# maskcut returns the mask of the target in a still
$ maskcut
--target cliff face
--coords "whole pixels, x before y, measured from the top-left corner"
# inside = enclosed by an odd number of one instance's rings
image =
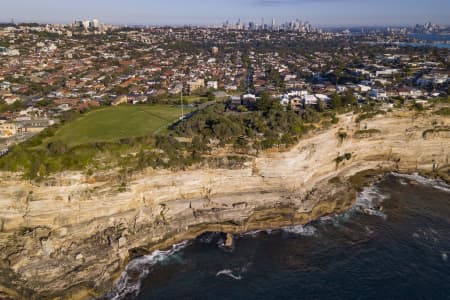
[[[356,124],[353,115],[342,116],[338,126],[305,139],[288,152],[263,155],[239,170],[205,169],[180,172],[149,171],[133,177],[125,189],[117,185],[111,180],[93,180],[79,174],[61,174],[45,185],[38,186],[21,180],[15,175],[2,174],[0,185],[0,296],[4,293],[14,298],[38,299],[62,296],[66,298],[83,298],[100,295],[109,288],[131,256],[157,248],[163,248],[185,239],[192,238],[206,230],[235,232],[305,223],[324,215],[347,209],[355,198],[355,192],[347,179],[358,173],[368,170],[411,172],[420,171],[448,174],[450,147],[450,118],[431,116],[414,117],[408,114],[392,113]],[[442,130],[431,130],[438,127]]]

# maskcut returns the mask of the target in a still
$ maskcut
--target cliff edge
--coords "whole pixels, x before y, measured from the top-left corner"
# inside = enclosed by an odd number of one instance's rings
[[[450,134],[450,117],[400,112],[393,112],[356,124],[354,114],[342,115],[339,124],[302,140],[288,152],[263,154],[239,170],[219,169],[200,169],[175,172],[164,170],[149,170],[134,176],[124,189],[109,178],[90,178],[78,173],[59,174],[41,184],[21,180],[18,174],[0,174],[0,295],[21,299],[83,299],[100,296],[110,289],[129,259],[157,248],[164,248],[183,240],[193,238],[205,231],[241,232],[307,223],[322,216],[345,210],[352,205],[360,177],[368,170],[378,172],[396,171],[405,173],[420,172],[442,177],[449,176]]]

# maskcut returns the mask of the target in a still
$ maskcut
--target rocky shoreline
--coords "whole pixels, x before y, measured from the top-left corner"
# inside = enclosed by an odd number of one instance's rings
[[[345,211],[353,204],[358,190],[377,175],[392,171],[407,173],[419,172],[434,177],[449,178],[450,132],[441,131],[425,135],[437,124],[448,127],[450,119],[437,116],[391,113],[357,124],[353,115],[342,116],[337,126],[303,140],[288,152],[263,155],[239,170],[209,169],[174,172],[149,170],[131,179],[126,191],[120,191],[111,180],[93,180],[80,174],[60,174],[53,179],[51,184],[38,186],[21,180],[14,174],[1,174],[0,193],[0,298],[6,295],[13,299],[85,299],[102,297],[112,286],[130,260],[158,249],[165,249],[181,241],[192,239],[207,231],[225,232],[230,234],[304,224],[323,216]],[[368,128],[377,134],[361,135]],[[346,132],[346,139],[339,138],[341,132]]]

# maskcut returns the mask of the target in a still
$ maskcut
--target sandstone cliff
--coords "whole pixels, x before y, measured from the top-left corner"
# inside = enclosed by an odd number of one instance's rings
[[[216,169],[203,169],[180,172],[160,171],[147,171],[133,177],[125,190],[111,180],[92,180],[80,174],[60,174],[45,184],[38,185],[20,180],[16,174],[1,174],[0,191],[0,292],[19,299],[67,298],[80,299],[97,296],[107,291],[130,258],[156,248],[163,248],[206,231],[240,232],[258,229],[305,223],[324,215],[347,209],[355,198],[355,192],[349,178],[358,173],[369,170],[411,172],[416,171],[448,175],[450,148],[450,118],[396,112],[357,124],[353,115],[342,116],[337,126],[307,138],[287,152],[262,155],[240,170]]]

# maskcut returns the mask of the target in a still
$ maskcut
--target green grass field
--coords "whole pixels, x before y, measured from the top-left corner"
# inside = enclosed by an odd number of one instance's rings
[[[90,112],[76,120],[65,125],[58,130],[52,139],[56,139],[61,140],[70,146],[74,146],[94,142],[110,142],[129,137],[139,137],[159,132],[165,130],[167,126],[176,121],[180,116],[180,109],[176,107],[163,105],[124,105],[126,106],[110,107]]]
[[[193,95],[183,95],[183,100],[184,104],[192,104],[203,103],[208,101],[208,98],[203,96]],[[169,99],[175,102],[179,102],[180,101],[180,97],[179,96],[175,97],[171,96]]]

